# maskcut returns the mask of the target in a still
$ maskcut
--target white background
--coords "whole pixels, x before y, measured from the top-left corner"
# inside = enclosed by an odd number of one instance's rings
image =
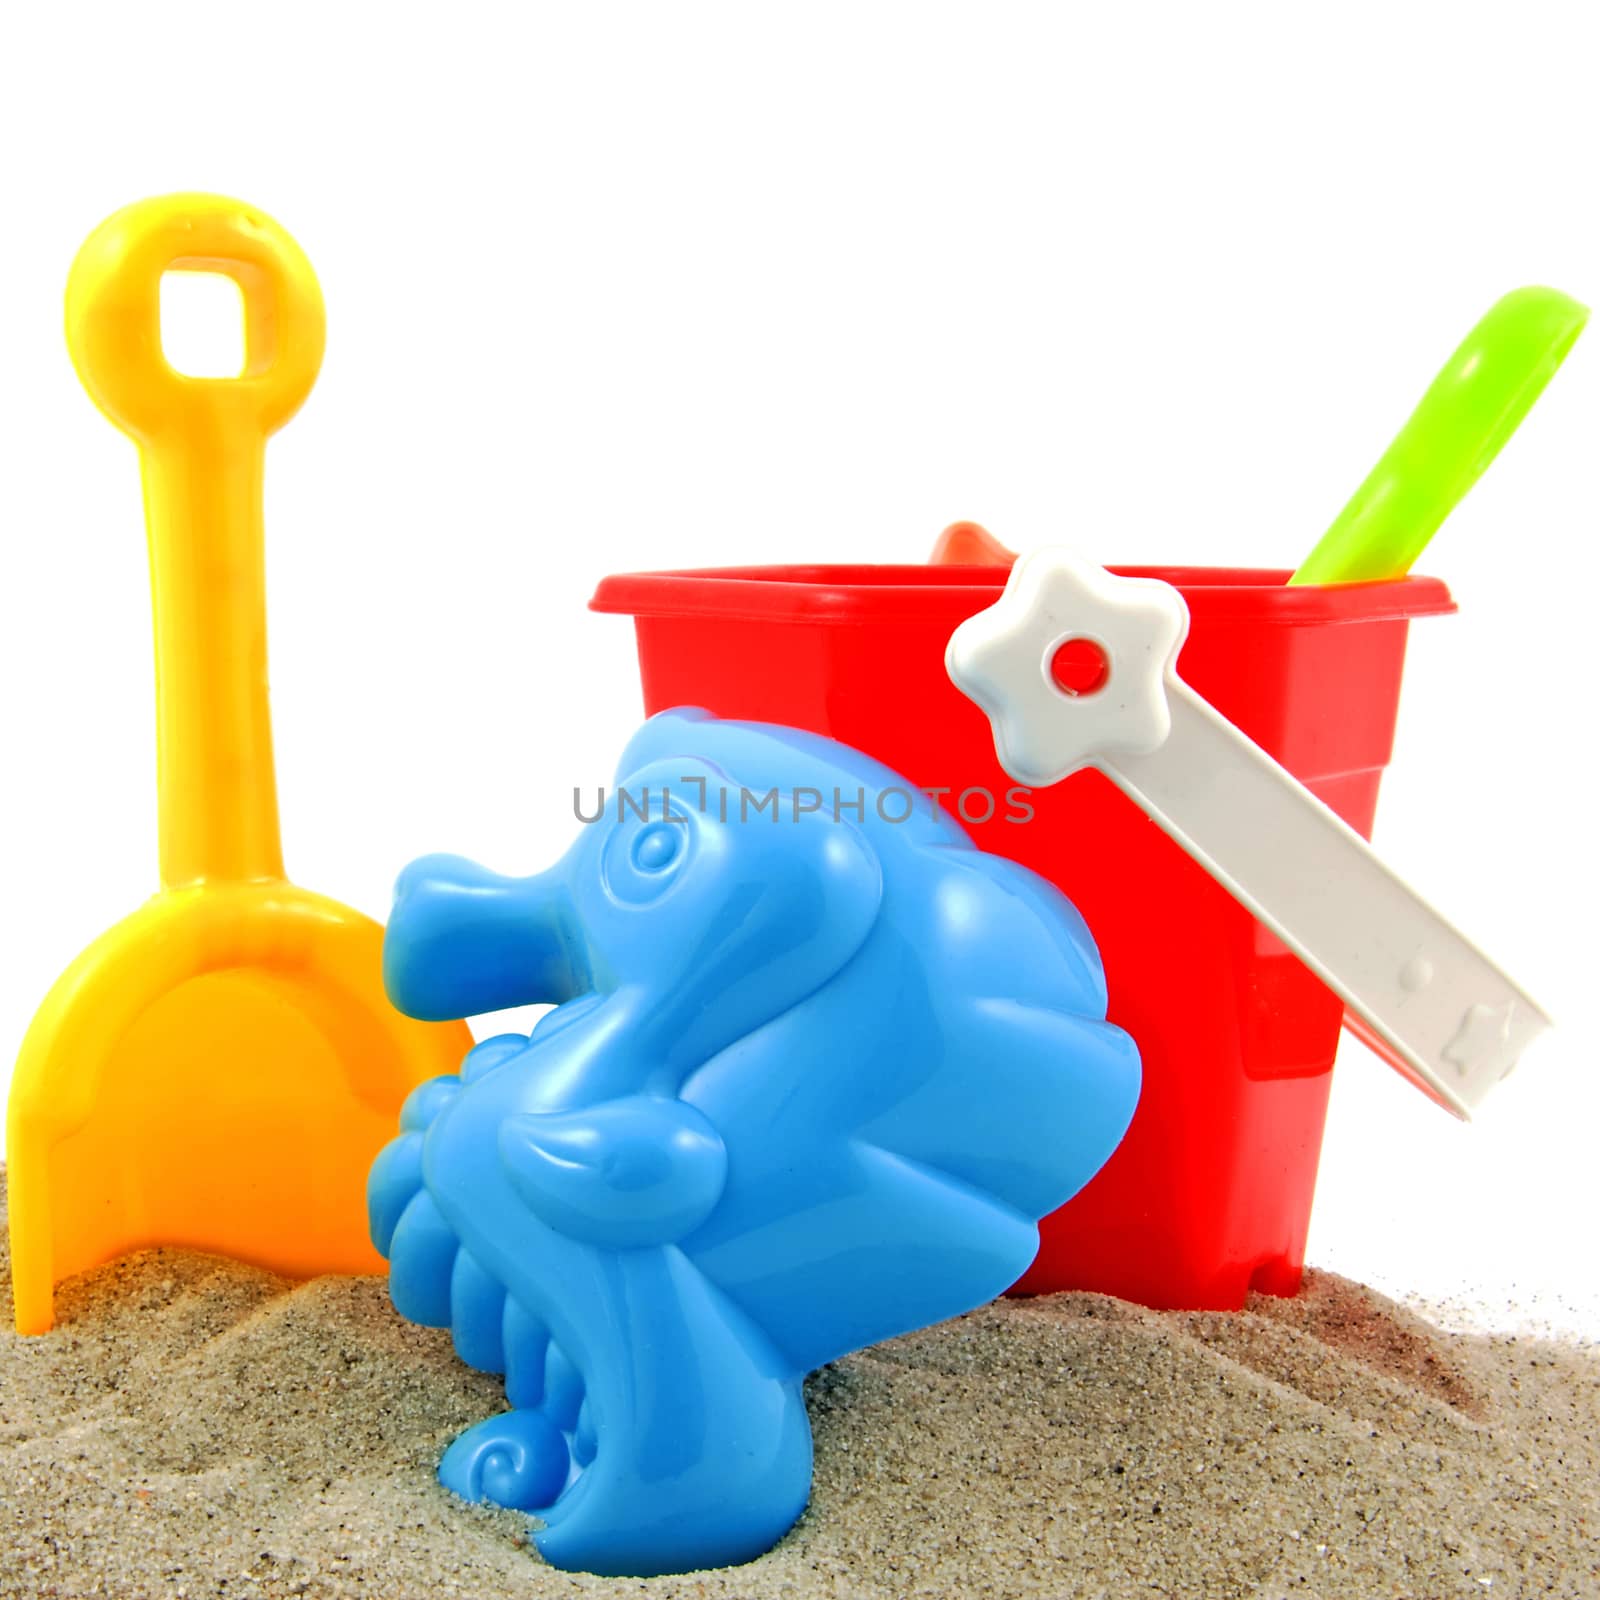
[[[944,522],[973,516],[1013,544],[1065,538],[1101,559],[1292,565],[1320,533],[1467,328],[1503,290],[1533,281],[1600,298],[1595,55],[1580,8],[1428,8],[669,6],[162,6],[11,8],[0,33],[0,624],[6,861],[0,1036],[7,1057],[58,969],[155,886],[152,691],[143,539],[134,452],[78,390],[60,338],[60,289],[79,240],[128,200],[185,186],[239,194],[278,216],[311,254],[331,309],[328,356],[316,396],[270,451],[268,508],[274,699],[287,852],[294,877],[381,916],[398,865],[439,846],[529,871],[565,845],[573,784],[601,781],[640,711],[629,623],[584,610],[599,575],[638,567],[826,558],[919,560]],[[1563,1024],[1466,1129],[1350,1044],[1338,1068],[1311,1257],[1399,1292],[1472,1295],[1492,1321],[1535,1317],[1598,1334],[1594,731],[1600,332],[1591,329],[1519,434],[1422,563],[1452,583],[1462,614],[1415,627],[1401,727],[1376,834],[1381,850],[1540,996]]]

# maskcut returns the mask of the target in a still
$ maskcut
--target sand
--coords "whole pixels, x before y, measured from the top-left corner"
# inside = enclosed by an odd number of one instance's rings
[[[1315,1273],[1295,1301],[1256,1300],[1241,1314],[1155,1313],[1087,1293],[999,1304],[840,1362],[810,1380],[817,1460],[812,1506],[780,1547],[747,1568],[640,1582],[561,1574],[541,1564],[521,1515],[464,1506],[434,1483],[434,1461],[455,1431],[502,1406],[499,1382],[463,1368],[444,1334],[404,1324],[377,1278],[328,1278],[297,1285],[228,1261],[164,1249],[126,1259],[62,1286],[56,1330],[28,1341],[10,1332],[9,1268],[0,1264],[0,1596],[413,1598],[572,1595],[807,1597],[1280,1597],[1600,1596],[1600,1350],[1590,1346],[1446,1333],[1354,1283]]]

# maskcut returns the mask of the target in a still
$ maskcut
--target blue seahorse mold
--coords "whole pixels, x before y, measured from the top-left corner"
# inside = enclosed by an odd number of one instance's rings
[[[449,1329],[464,1361],[505,1376],[510,1410],[471,1427],[446,1449],[438,1475],[458,1495],[536,1513],[540,1552],[558,1568],[641,1576],[746,1562],[776,1543],[806,1506],[812,1468],[803,1376],[842,1354],[985,1303],[1016,1279],[1036,1254],[1038,1220],[1083,1186],[1115,1149],[1135,1109],[1140,1071],[1133,1041],[1107,1022],[1099,956],[1079,915],[1059,892],[1023,867],[980,851],[924,797],[904,821],[908,786],[878,762],[819,736],[677,710],[652,718],[627,746],[607,808],[556,867],[529,878],[502,878],[457,857],[425,857],[402,874],[385,945],[385,981],[397,1007],[420,1019],[460,1018],[525,1003],[553,1003],[530,1036],[503,1034],[473,1048],[459,1072],[416,1089],[369,1179],[372,1238],[391,1263],[392,1300],[408,1319]]]

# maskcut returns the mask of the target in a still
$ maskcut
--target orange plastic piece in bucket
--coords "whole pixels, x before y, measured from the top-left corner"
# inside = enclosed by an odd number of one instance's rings
[[[156,625],[161,892],[79,955],[48,995],[24,1040],[8,1104],[7,1155],[16,1327],[29,1335],[51,1327],[55,1283],[132,1248],[169,1243],[236,1256],[293,1276],[382,1268],[366,1234],[364,1176],[412,1086],[455,1068],[471,1041],[463,1025],[421,1025],[392,1010],[381,987],[381,927],[360,913],[287,882],[280,849],[266,678],[262,489],[266,439],[300,408],[318,373],[324,342],[323,299],[307,259],[278,224],[241,202],[191,193],[142,202],[115,214],[86,241],[68,279],[67,338],[77,373],[100,409],[140,446]],[[246,361],[237,378],[193,378],[174,371],[161,354],[159,284],[167,270],[209,271],[233,277],[244,297]]]

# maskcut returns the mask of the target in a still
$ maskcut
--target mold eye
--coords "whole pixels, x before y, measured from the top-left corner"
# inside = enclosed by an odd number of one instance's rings
[[[667,892],[679,879],[693,848],[692,825],[688,818],[676,816],[669,820],[658,817],[635,827],[619,827],[606,842],[602,869],[607,888],[614,899],[624,904],[643,905]]]
[[[682,823],[656,822],[646,826],[636,834],[631,849],[631,858],[634,866],[642,873],[653,874],[665,871],[677,860],[684,846],[686,830]]]

